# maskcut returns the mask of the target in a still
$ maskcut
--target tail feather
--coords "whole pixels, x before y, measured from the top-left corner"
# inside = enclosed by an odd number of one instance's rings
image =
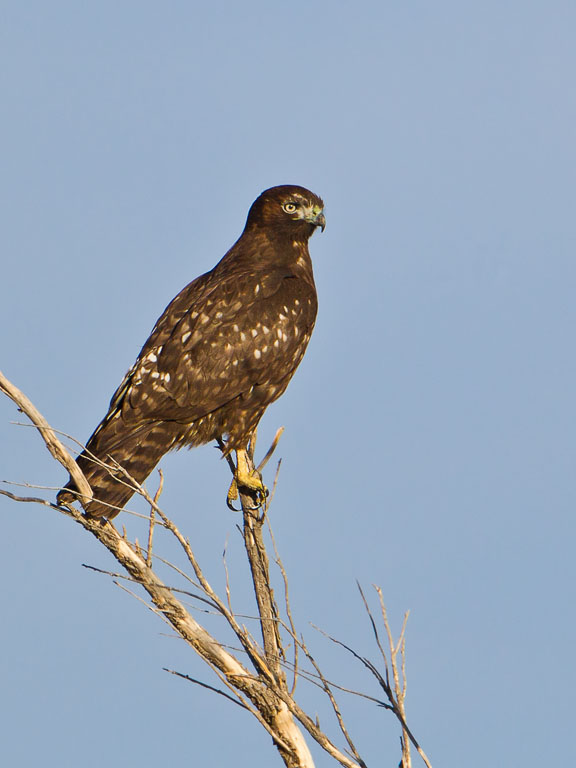
[[[93,518],[105,517],[111,519],[118,514],[135,492],[129,479],[117,468],[118,464],[139,484],[143,483],[166,452],[174,445],[179,433],[179,425],[168,422],[154,422],[143,425],[131,430],[124,424],[124,429],[118,432],[116,424],[104,422],[89,440],[84,451],[77,459],[77,463],[91,486],[94,498],[86,507],[86,515]],[[71,480],[58,495],[58,503],[68,503],[76,499],[74,482]]]

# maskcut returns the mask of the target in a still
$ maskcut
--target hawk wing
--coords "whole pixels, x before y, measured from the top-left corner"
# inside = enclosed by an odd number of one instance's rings
[[[107,421],[120,412],[124,423],[136,424],[153,420],[172,421],[189,424],[256,388],[278,388],[278,396],[284,391],[283,380],[290,377],[302,358],[313,328],[316,314],[316,300],[314,288],[288,271],[262,274],[261,279],[252,271],[227,275],[215,282],[211,273],[190,283],[165,310],[133,366],[112,398]]]

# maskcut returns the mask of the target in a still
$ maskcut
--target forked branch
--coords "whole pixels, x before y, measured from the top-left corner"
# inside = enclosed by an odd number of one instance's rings
[[[109,467],[110,472],[124,474],[123,480],[147,501],[151,509],[147,550],[143,553],[137,542],[132,544],[109,522],[88,518],[72,505],[60,507],[42,498],[20,496],[4,491],[0,492],[16,501],[31,501],[49,506],[69,516],[102,543],[126,570],[131,581],[141,586],[151,599],[148,606],[174,629],[199,655],[217,676],[223,688],[217,688],[188,675],[170,670],[173,674],[220,694],[238,704],[252,714],[270,735],[287,768],[314,768],[313,759],[298,724],[336,761],[346,768],[366,768],[347,729],[333,690],[347,690],[328,681],[301,639],[297,637],[288,601],[288,581],[277,552],[275,559],[284,580],[285,604],[283,613],[276,602],[270,575],[270,565],[263,534],[269,503],[259,508],[253,492],[239,487],[243,518],[242,534],[251,572],[262,645],[257,642],[232,611],[228,579],[226,600],[219,597],[206,578],[188,540],[158,506],[161,487],[154,498],[118,465]],[[37,429],[53,457],[67,469],[77,486],[80,503],[86,504],[93,496],[90,487],[76,463],[50,426],[26,396],[0,373],[0,388],[30,420]],[[347,746],[347,751],[340,750],[320,727],[318,722],[301,708],[295,698],[295,684],[298,673],[298,649],[304,652],[313,668],[303,674],[305,680],[315,681],[326,693]],[[152,568],[156,562],[166,564],[198,591],[197,597],[221,616],[241,644],[241,656],[200,625],[177,595],[189,593],[164,582]],[[382,612],[392,654],[392,684],[389,673],[379,677],[390,702],[388,706],[401,721],[404,730],[403,745],[415,743],[428,767],[428,762],[406,726],[404,706],[405,683],[404,629],[397,645],[392,641],[382,600]],[[185,555],[194,576],[152,553],[153,533],[166,530],[176,539]],[[281,631],[286,632],[295,649],[294,662],[287,662]],[[280,436],[280,430],[258,470],[269,460]],[[402,767],[409,768],[409,753],[403,749]],[[293,669],[292,685],[287,684],[286,669]],[[395,658],[400,650],[402,661],[400,672]],[[381,647],[373,619],[367,606],[378,643]],[[254,472],[253,445],[249,457]],[[374,674],[379,675],[374,665],[369,665]]]

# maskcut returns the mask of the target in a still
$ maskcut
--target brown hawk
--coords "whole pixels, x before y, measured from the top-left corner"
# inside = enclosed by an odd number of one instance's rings
[[[297,186],[277,186],[263,192],[251,206],[242,236],[212,270],[194,280],[177,295],[162,314],[136,360],[112,398],[109,411],[91,437],[77,462],[93,490],[94,498],[86,507],[87,516],[114,518],[134,493],[123,474],[113,470],[117,463],[141,484],[166,452],[185,446],[193,447],[217,439],[225,440],[225,452],[237,451],[237,484],[250,488],[263,487],[249,472],[246,456],[247,443],[268,405],[282,395],[304,355],[315,323],[317,298],[307,242],[317,227],[324,229],[323,201],[307,189]],[[72,480],[58,495],[58,503],[68,503],[76,497]]]

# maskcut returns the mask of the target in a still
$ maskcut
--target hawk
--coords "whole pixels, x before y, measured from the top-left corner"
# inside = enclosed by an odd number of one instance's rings
[[[189,283],[165,309],[133,365],[112,397],[108,413],[93,433],[77,461],[95,495],[85,509],[87,517],[113,519],[135,492],[118,468],[118,464],[139,483],[143,483],[165,453],[183,446],[193,447],[218,439],[225,443],[224,453],[237,452],[236,484],[251,489],[262,489],[261,481],[250,473],[246,453],[249,440],[268,406],[282,395],[304,355],[313,330],[317,311],[317,297],[307,241],[318,227],[325,230],[324,203],[319,197],[301,186],[276,186],[265,191],[252,203],[242,235],[214,268]],[[58,495],[58,503],[70,503],[76,496],[72,479]]]

